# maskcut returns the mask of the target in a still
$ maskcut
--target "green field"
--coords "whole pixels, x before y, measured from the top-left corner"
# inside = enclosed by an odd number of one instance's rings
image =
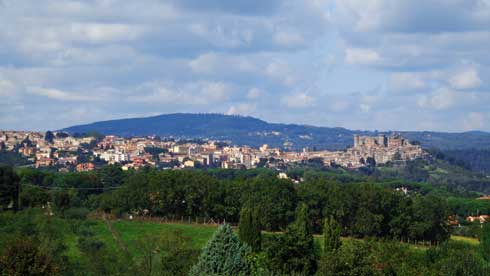
[[[128,221],[120,220],[111,222],[115,235],[111,232],[107,223],[101,220],[93,220],[91,223],[91,229],[96,233],[96,237],[104,242],[109,249],[119,251],[127,249],[130,254],[139,254],[136,244],[137,240],[146,235],[165,235],[174,231],[180,231],[184,237],[189,238],[192,246],[197,249],[204,247],[207,241],[213,234],[217,227],[212,225],[190,224],[166,223],[150,222]],[[77,258],[80,254],[76,245],[78,238],[74,235],[68,235],[66,240],[68,247],[68,256],[71,258]],[[459,236],[452,236],[451,240],[467,243],[475,246],[479,243],[477,239]],[[412,249],[424,250],[429,247],[420,245],[410,245]],[[321,235],[315,235],[316,242],[321,245]],[[342,241],[347,242],[354,239],[349,237],[343,237]],[[272,235],[275,233],[266,233],[266,235]]]
[[[472,245],[477,246],[479,243],[478,239],[469,237],[460,236],[452,235],[451,238],[451,240],[464,242]]]
[[[119,232],[122,240],[130,252],[135,252],[135,241],[139,238],[146,235],[164,235],[170,232],[175,231],[181,232],[184,237],[190,238],[192,246],[197,249],[203,248],[207,241],[212,235],[216,229],[217,226],[184,224],[166,224],[154,222],[123,221],[122,221],[115,221],[113,224],[115,230]]]

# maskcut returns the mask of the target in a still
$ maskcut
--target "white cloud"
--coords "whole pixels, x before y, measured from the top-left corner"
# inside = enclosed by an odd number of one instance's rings
[[[394,73],[390,75],[389,85],[390,89],[396,92],[401,91],[419,91],[428,87],[427,83],[420,74],[412,73]]]
[[[16,88],[14,84],[10,81],[8,80],[0,79],[0,96],[3,97],[11,96],[15,94]]]
[[[419,96],[418,101],[418,106],[424,108],[429,109],[442,110],[447,109],[451,107],[457,103],[460,96],[457,92],[450,89],[445,88],[441,88],[427,95]]]
[[[248,58],[244,56],[233,56],[224,54],[212,53],[207,53],[200,55],[194,59],[189,62],[189,66],[194,72],[204,74],[229,74],[230,72],[237,73],[239,72],[244,73],[253,73],[259,70],[255,64]]]
[[[50,98],[51,99],[65,101],[96,101],[100,99],[96,97],[87,96],[80,93],[64,91],[52,88],[34,87],[28,87],[28,91],[33,94]]]
[[[145,28],[140,26],[134,25],[122,24],[118,24],[82,23],[74,23],[69,26],[69,35],[71,39],[80,42],[96,44],[106,43],[110,43],[128,41],[134,40],[142,36],[145,32]]]
[[[426,32],[428,33],[479,29],[487,29],[490,23],[490,4],[485,0],[452,0],[448,1],[432,0],[426,0],[422,6],[418,1],[404,0],[393,1],[387,0],[337,0],[334,1],[338,16],[337,20],[343,19],[345,24],[350,23],[356,31],[376,31],[399,32],[411,33],[412,32]],[[450,16],[451,20],[447,20]]]
[[[270,62],[267,66],[265,72],[265,74],[276,79],[280,80],[283,84],[291,86],[292,85],[296,82],[296,78],[293,73],[293,71],[288,64],[288,63],[282,60],[277,60]]]
[[[359,107],[362,112],[367,113],[371,111],[371,106],[367,104],[360,104]]]
[[[305,42],[303,36],[299,33],[295,31],[278,31],[274,36],[274,38],[275,42],[281,45],[288,46],[296,46],[301,45]]]
[[[463,120],[462,124],[464,129],[468,131],[471,130],[484,129],[485,125],[486,119],[484,114],[480,112],[470,112]]]
[[[380,55],[375,51],[371,49],[353,48],[349,48],[345,49],[345,59],[347,63],[352,64],[369,65],[373,65],[380,61]]]
[[[250,99],[256,99],[262,96],[264,93],[261,89],[257,88],[251,88],[247,93],[247,98]]]
[[[232,89],[231,85],[221,82],[204,82],[199,84],[201,90],[201,94],[200,97],[202,97],[208,100],[215,102],[224,101],[228,100],[232,91]]]
[[[310,107],[314,104],[315,98],[303,92],[298,92],[300,93],[295,93],[285,96],[281,99],[281,103],[286,106],[288,107],[295,108],[303,108]]]
[[[472,68],[459,72],[451,77],[449,80],[450,85],[454,88],[457,89],[470,89],[479,87],[482,83],[481,79],[479,78],[478,73],[474,68]]]
[[[219,82],[194,82],[181,85],[169,83],[150,82],[142,85],[135,89],[138,93],[132,93],[127,97],[126,101],[130,103],[134,102],[150,104],[164,104],[176,106],[193,105],[199,106],[228,101],[231,95],[232,87],[230,84]]]
[[[241,103],[239,104],[230,106],[230,107],[226,113],[226,114],[235,115],[252,115],[255,110],[256,110],[256,106],[252,104],[245,103]]]

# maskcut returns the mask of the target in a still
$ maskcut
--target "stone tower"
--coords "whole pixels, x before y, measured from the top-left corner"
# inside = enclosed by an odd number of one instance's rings
[[[383,134],[379,134],[377,138],[377,143],[379,146],[386,147],[387,145],[387,139],[385,135]]]
[[[354,147],[358,147],[360,144],[360,139],[359,135],[355,134],[354,137]]]

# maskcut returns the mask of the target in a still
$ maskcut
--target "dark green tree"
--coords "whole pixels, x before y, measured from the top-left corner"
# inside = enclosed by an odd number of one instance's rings
[[[340,235],[341,233],[341,227],[333,217],[329,217],[331,218],[325,219],[323,233],[323,249],[324,255],[336,251],[341,245]]]
[[[92,236],[88,236],[86,237],[79,237],[77,245],[83,259],[83,273],[90,275],[126,275],[128,268],[132,266],[131,259],[123,252],[117,252],[109,249],[104,242]]]
[[[239,237],[242,242],[244,242],[250,246],[254,252],[260,251],[261,247],[261,231],[258,217],[258,213],[256,209],[250,209],[252,208],[243,207],[240,214],[239,231]]]
[[[310,230],[310,226],[308,218],[308,211],[307,207],[304,203],[297,210],[296,220],[292,224],[288,226],[284,235],[275,238],[275,240],[270,247],[267,248],[266,253],[269,259],[271,270],[281,274],[289,274],[312,275],[314,274],[317,268],[317,263],[318,255],[314,244],[314,240]]]
[[[317,275],[328,276],[333,275],[337,276],[339,275],[343,276],[358,275],[378,275],[374,270],[373,262],[370,257],[371,252],[370,245],[364,241],[353,240],[352,242],[347,243],[333,254],[329,254],[321,259]]]
[[[0,258],[0,275],[58,275],[60,272],[60,265],[51,257],[49,253],[42,250],[39,247],[35,242],[28,238],[21,238],[23,239],[13,240],[9,242],[1,253]]]
[[[293,183],[288,180],[281,180],[276,177],[258,177],[253,179],[245,184],[242,199],[245,206],[253,206],[261,210],[260,224],[263,229],[275,231],[284,229],[291,221],[294,216],[297,201],[295,188]]]
[[[48,191],[42,188],[34,186],[23,186],[19,198],[20,196],[20,205],[24,208],[31,207],[36,207],[44,205],[49,201],[50,201],[50,195]]]
[[[397,151],[394,155],[393,158],[393,160],[399,161],[403,159],[402,158],[400,152]]]
[[[480,238],[480,247],[482,254],[483,258],[488,262],[490,262],[490,222],[485,222],[483,226],[483,227]]]
[[[161,275],[167,275],[171,276],[178,275],[187,275],[189,271],[192,266],[197,260],[199,256],[199,250],[193,248],[190,237],[185,237],[181,231],[174,231],[169,233],[164,237],[162,239],[162,250],[168,253],[161,258],[162,268]]]
[[[45,141],[50,142],[48,143],[53,143],[53,139],[55,138],[53,133],[51,131],[47,131],[45,134]]]
[[[218,228],[217,230],[204,248],[198,260],[198,263],[191,268],[189,275],[193,276],[208,275],[250,275],[250,265],[247,260],[247,256],[251,252],[251,248],[247,245],[241,243],[237,236],[233,233],[232,228],[227,223]]]
[[[374,167],[376,166],[376,162],[374,158],[372,157],[367,157],[366,162],[367,165]]]
[[[411,240],[425,241],[429,241],[432,243],[440,243],[449,239],[449,227],[447,222],[448,212],[447,202],[443,199],[439,197],[431,195],[424,197],[418,197],[414,198],[412,223],[408,231]]]
[[[61,211],[62,216],[64,216],[64,214],[65,210],[69,208],[71,199],[70,200],[70,195],[67,191],[61,190],[54,193],[54,203],[56,208]]]
[[[474,247],[468,244],[449,241],[447,241],[436,247],[433,247],[426,251],[426,259],[431,267],[442,275],[454,276],[463,275],[490,275],[489,267],[486,267],[481,258],[476,252]]]
[[[19,202],[19,194],[20,190],[19,183],[20,179],[11,167],[0,166],[0,205],[4,210],[10,208],[14,210],[14,211],[18,210]]]

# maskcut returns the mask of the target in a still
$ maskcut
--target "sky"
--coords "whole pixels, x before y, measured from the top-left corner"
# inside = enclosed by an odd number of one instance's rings
[[[490,131],[490,0],[233,0],[140,0],[136,1],[108,0],[69,1],[65,0],[0,0],[0,129],[53,130],[73,125],[118,118],[138,117],[180,112],[237,114],[257,117],[270,122],[292,123],[366,130],[428,130],[456,132],[474,130]]]

